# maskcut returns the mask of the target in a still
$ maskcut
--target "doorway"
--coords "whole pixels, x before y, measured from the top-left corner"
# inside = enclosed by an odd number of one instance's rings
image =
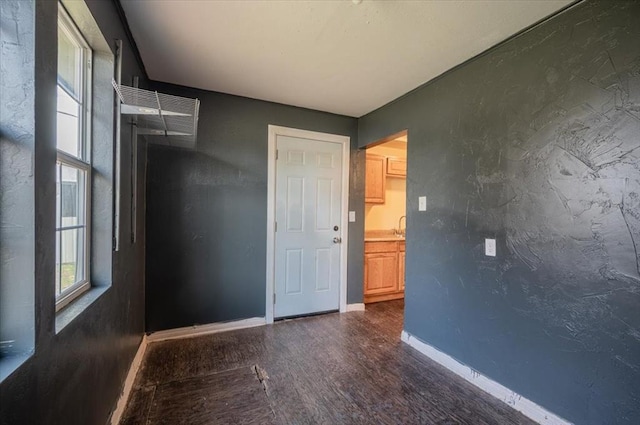
[[[269,324],[275,319],[346,309],[347,218],[350,138],[348,137],[275,126],[269,126],[268,204],[267,225],[267,279],[266,320]]]
[[[364,298],[365,304],[404,299],[405,284],[406,222],[406,196],[407,150],[408,137],[407,130],[388,137],[367,147],[366,152],[365,199]]]

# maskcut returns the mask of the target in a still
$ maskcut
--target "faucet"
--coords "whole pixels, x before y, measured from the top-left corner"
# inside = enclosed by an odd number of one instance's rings
[[[406,215],[404,215],[400,217],[398,223],[398,227],[396,231],[394,232],[397,236],[401,236],[405,237],[406,235]],[[403,230],[401,225],[402,221],[402,219],[405,219],[405,229]]]

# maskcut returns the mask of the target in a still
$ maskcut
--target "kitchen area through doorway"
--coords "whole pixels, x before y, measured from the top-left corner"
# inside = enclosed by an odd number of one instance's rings
[[[407,132],[403,131],[366,148],[365,197],[364,289],[364,304],[393,300],[404,299],[405,279],[406,192],[407,150],[408,137]]]

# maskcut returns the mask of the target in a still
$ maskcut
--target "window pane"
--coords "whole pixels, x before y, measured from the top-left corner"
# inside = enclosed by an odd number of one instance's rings
[[[71,115],[76,117],[79,116],[79,102],[74,99],[59,85],[57,87],[57,110],[60,112],[66,113],[67,115]]]
[[[57,149],[65,152],[76,157],[81,158],[80,126],[79,111],[82,106],[74,100],[63,90],[58,85],[57,106],[58,111],[57,116]]]
[[[85,213],[86,174],[84,171],[63,164],[61,167],[61,180],[59,188],[60,198],[60,210],[58,214],[60,218],[60,227],[64,228],[66,227],[86,224]]]
[[[85,233],[85,228],[73,229],[58,231],[60,240],[60,251],[58,261],[58,266],[60,270],[60,291],[57,295],[64,292],[75,284],[85,280],[85,273],[84,269],[85,261],[85,245],[84,241]]]
[[[61,164],[58,162],[56,165],[56,228],[60,228],[62,226],[61,217]]]
[[[58,25],[58,82],[74,97],[79,100],[81,89],[80,77],[81,63],[81,48],[72,39],[66,30],[60,25]]]
[[[57,166],[56,193],[57,197],[56,208],[57,225],[56,238],[56,296],[59,296],[76,284],[87,280],[85,268],[87,255],[86,250],[86,202],[87,172],[58,161]]]
[[[55,282],[56,298],[60,293],[60,257],[60,232],[56,231],[56,259]]]

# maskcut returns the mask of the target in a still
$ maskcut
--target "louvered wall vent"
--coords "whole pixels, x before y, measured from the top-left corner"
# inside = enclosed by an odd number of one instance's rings
[[[135,116],[134,120],[137,125],[137,131],[139,135],[145,135],[148,142],[189,149],[195,149],[196,145],[198,118],[200,103],[198,99],[185,98],[117,84],[113,81],[114,88],[121,102],[121,114]]]

